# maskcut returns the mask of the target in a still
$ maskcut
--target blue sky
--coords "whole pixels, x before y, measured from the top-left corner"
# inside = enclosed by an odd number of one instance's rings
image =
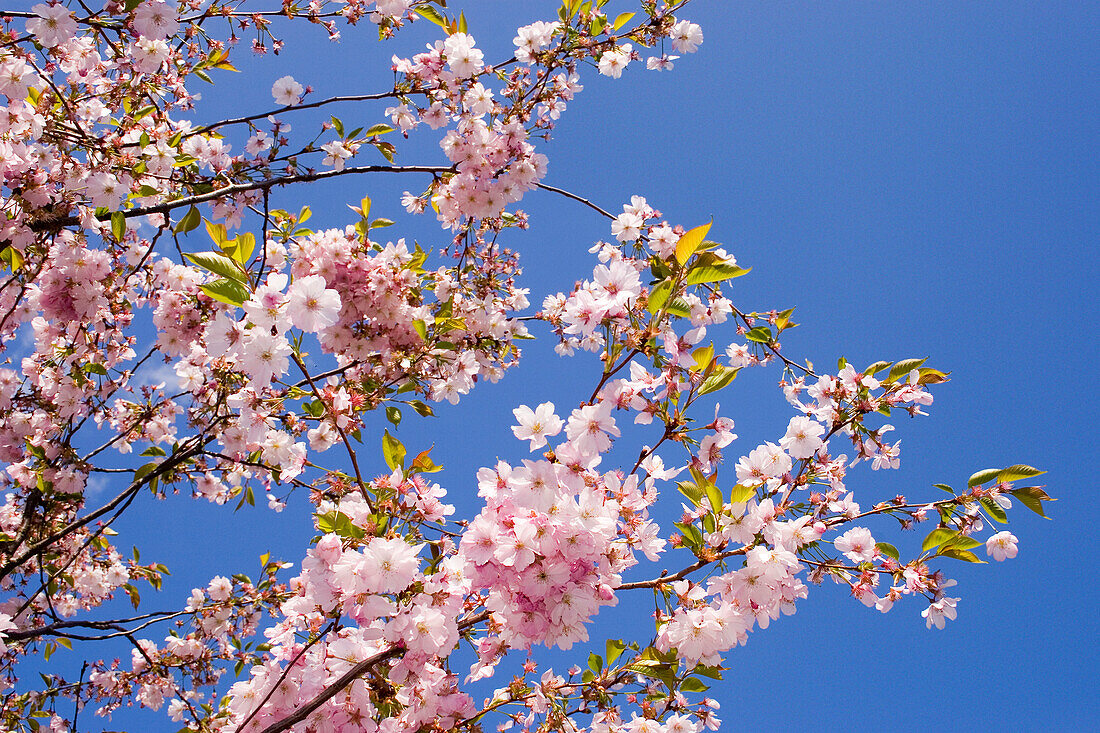
[[[786,355],[830,366],[841,355],[858,364],[921,356],[953,377],[935,392],[930,418],[893,420],[903,443],[899,472],[852,471],[849,484],[864,505],[892,496],[934,497],[933,483],[963,484],[974,470],[1022,462],[1048,470],[1049,523],[1016,504],[1009,527],[1020,539],[1020,557],[1004,563],[944,567],[958,582],[959,618],[943,631],[926,631],[917,602],[902,602],[886,616],[865,608],[838,586],[811,587],[809,600],[727,657],[727,681],[713,688],[727,730],[994,728],[1073,729],[1097,725],[1098,595],[1085,570],[1091,558],[1095,412],[1087,395],[1098,353],[1095,333],[1100,137],[1100,6],[1086,3],[697,2],[683,14],[705,29],[701,50],[660,75],[633,63],[618,82],[590,73],[549,143],[540,145],[551,161],[546,183],[563,186],[613,211],[638,193],[672,220],[690,226],[715,218],[710,234],[754,272],[736,281],[731,297],[744,310],[796,307],[797,328],[782,339]],[[446,470],[437,476],[464,517],[476,514],[476,468],[527,454],[510,433],[513,406],[553,399],[565,412],[589,395],[597,368],[592,358],[559,359],[547,334],[536,329],[524,363],[497,385],[485,385],[434,420],[408,415],[396,434],[413,450],[429,447]],[[127,519],[122,545],[156,540],[174,574],[157,605],[173,606],[214,575],[254,571],[263,552],[298,562],[311,533],[302,496],[284,512],[198,505],[180,496],[158,505],[144,496],[140,514]],[[382,46],[366,24],[330,45],[318,29],[301,27],[280,57],[238,61],[242,75],[220,74],[204,94],[197,122],[268,109],[270,82],[287,73],[317,89],[316,96],[379,91],[389,83],[388,56],[415,54],[438,28],[423,22]],[[520,251],[533,304],[592,272],[591,243],[610,236],[607,224],[582,207],[547,192],[523,200],[533,227],[507,235],[506,245]],[[375,213],[399,221],[391,231],[439,247],[447,238],[429,217],[407,218],[396,200],[403,189],[421,191],[426,179],[342,179],[276,195],[286,209],[310,202],[316,228],[349,222],[346,205],[371,194]],[[741,438],[727,449],[727,460],[780,436],[791,414],[770,370],[748,370],[719,397]],[[508,58],[515,27],[554,15],[554,2],[451,1],[452,10],[464,9],[486,59]],[[626,626],[648,636],[644,622],[624,604],[600,615],[592,647]],[[398,162],[442,162],[434,141],[414,141]],[[350,127],[382,121],[378,108],[346,107],[337,113]],[[924,533],[895,533],[879,536],[914,554]],[[367,473],[385,468],[367,438]],[[677,514],[680,496],[669,486],[662,510]],[[170,729],[165,717],[142,718],[144,730]],[[219,533],[227,545],[200,540],[206,530]],[[611,0],[608,12],[630,9],[624,0]]]

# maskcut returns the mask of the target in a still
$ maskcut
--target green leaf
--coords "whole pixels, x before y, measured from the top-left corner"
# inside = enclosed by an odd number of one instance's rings
[[[789,308],[779,313],[777,317],[776,324],[777,330],[780,332],[788,328],[793,328],[798,326],[799,324],[790,322],[790,318],[794,311],[794,308]]]
[[[720,512],[724,504],[722,492],[712,483],[708,480],[704,487],[707,498],[713,511],[716,513]]]
[[[617,30],[630,20],[635,14],[634,12],[623,12],[617,16],[612,24],[612,29]]]
[[[649,296],[647,308],[650,313],[657,314],[667,301],[672,287],[672,281],[666,280],[657,284],[651,291]]]
[[[945,548],[938,554],[941,556],[964,561],[973,563],[984,564],[985,562],[968,550],[962,550],[951,548]]]
[[[608,639],[605,644],[605,655],[607,663],[610,666],[620,657],[622,653],[627,647],[621,640]]]
[[[372,126],[365,131],[364,136],[369,137],[386,134],[394,131],[395,128],[387,124],[381,123]]]
[[[330,116],[330,119],[337,134],[342,138],[344,138],[344,127],[342,121],[334,116]]]
[[[691,285],[723,281],[739,277],[749,273],[752,268],[744,268],[724,263],[694,267],[689,272],[685,281],[687,285]]]
[[[369,196],[365,196],[361,199],[360,206],[357,207],[349,205],[347,207],[360,216],[364,220],[368,219],[371,208],[372,202]]]
[[[714,346],[712,342],[711,344],[705,347],[699,347],[693,351],[692,356],[695,363],[695,367],[694,371],[704,372],[714,359]]]
[[[974,487],[996,479],[1001,472],[1001,469],[984,469],[973,474],[968,480],[968,487],[972,488]]]
[[[960,535],[944,545],[939,553],[942,554],[947,550],[957,551],[970,550],[974,548],[982,546],[984,543],[967,536]]]
[[[1046,473],[1046,471],[1039,470],[1033,467],[1022,464],[1017,464],[1003,469],[997,476],[998,483],[1010,482],[1033,477]]]
[[[885,542],[878,542],[875,546],[879,553],[885,556],[891,557],[895,560],[900,560],[900,554],[897,548],[892,544]]]
[[[228,279],[243,283],[247,282],[247,276],[237,262],[221,254],[213,252],[201,252],[199,253],[184,253],[184,257],[197,266]]]
[[[350,517],[342,512],[334,510],[317,516],[317,522],[318,530],[325,534],[335,534],[346,539],[361,539],[365,537],[365,531],[351,521]]]
[[[448,24],[446,17],[441,14],[436,8],[430,5],[418,5],[411,8],[417,13],[428,20],[446,29]]]
[[[885,382],[896,382],[899,378],[906,377],[913,369],[919,369],[928,358],[922,358],[920,359],[910,359],[899,361],[892,367]]]
[[[942,483],[938,483],[933,485],[934,487],[953,495],[955,495],[955,490],[950,486]]]
[[[392,471],[399,467],[403,469],[406,450],[400,441],[389,434],[388,430],[385,430],[383,438],[383,455],[387,464]]]
[[[873,376],[879,372],[891,366],[893,362],[883,361],[877,361],[860,372],[867,376]]]
[[[754,487],[737,484],[732,487],[730,494],[730,504],[739,504],[744,503],[755,497],[756,492]]]
[[[385,407],[385,413],[387,418],[393,425],[397,426],[401,423],[402,415],[400,409],[394,406],[390,405]]]
[[[643,658],[639,658],[626,667],[633,672],[662,681],[667,686],[671,688],[675,683],[675,676],[671,664],[667,662],[663,662],[656,659]]]
[[[391,143],[379,141],[376,141],[372,143],[388,162],[393,162],[396,150],[395,146]]]
[[[736,377],[739,369],[725,366],[718,366],[703,382],[699,390],[699,394],[702,395],[721,390],[730,384]]]
[[[680,265],[684,265],[697,250],[704,240],[710,228],[712,223],[707,224],[696,227],[686,232],[680,239],[675,248],[675,258]]]
[[[251,258],[255,249],[256,243],[256,237],[250,232],[240,233],[236,239],[237,245],[233,258],[241,266],[242,270]]]
[[[685,545],[693,549],[700,546],[703,540],[701,532],[695,526],[685,523],[673,523],[681,532],[683,536]]]
[[[0,259],[8,264],[13,273],[18,271],[24,262],[23,254],[13,246],[7,245],[0,252]]]
[[[709,686],[696,678],[690,677],[681,682],[680,689],[685,692],[704,692],[709,689]]]
[[[220,247],[227,241],[228,237],[226,226],[223,224],[215,224],[207,221],[205,227],[213,242]]]
[[[1031,486],[1014,489],[1009,492],[1029,509],[1043,517],[1047,518],[1043,510],[1042,501],[1057,501],[1048,496],[1045,491],[1038,487]]]
[[[933,530],[926,537],[922,543],[922,551],[928,551],[948,542],[958,536],[958,531],[944,528],[938,528]]]
[[[591,652],[588,658],[588,667],[592,670],[595,675],[600,675],[603,668],[603,658],[594,652]]]
[[[201,214],[195,206],[191,206],[183,217],[177,223],[173,231],[178,234],[186,233],[196,229],[202,220]]]
[[[419,400],[414,400],[409,402],[409,404],[420,416],[434,416],[434,412],[431,406]]]
[[[648,261],[652,275],[655,280],[664,280],[672,276],[672,270],[665,261],[656,256],[651,256]]]
[[[382,228],[392,226],[395,222],[386,218],[378,218],[370,223],[370,228]]]
[[[719,680],[723,680],[722,673],[723,668],[719,666],[708,666],[701,664],[697,664],[690,674],[705,676],[712,679]]]
[[[121,211],[117,211],[112,213],[110,218],[112,234],[116,240],[121,242],[125,234],[127,226],[125,214]]]
[[[918,370],[918,384],[936,384],[948,381],[949,374],[932,368],[922,368]]]
[[[757,327],[748,331],[745,335],[746,339],[754,342],[767,344],[775,340],[769,327]]]
[[[137,469],[135,472],[133,481],[135,484],[141,481],[152,472],[160,465],[159,462],[151,462],[145,464]]]
[[[1008,522],[1007,515],[1003,509],[990,498],[986,497],[979,500],[980,505],[985,509],[990,518],[1000,523],[1005,524]]]
[[[671,315],[682,317],[689,317],[692,308],[684,298],[676,297],[671,303],[667,305],[666,312]]]
[[[690,481],[682,481],[677,483],[678,490],[696,506],[700,505],[704,492],[703,488],[694,482]]]
[[[251,297],[251,293],[237,280],[222,279],[199,286],[205,294],[214,299],[230,305],[239,306]]]

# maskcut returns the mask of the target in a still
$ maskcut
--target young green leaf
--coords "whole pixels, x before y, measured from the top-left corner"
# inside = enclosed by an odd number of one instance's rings
[[[878,542],[875,546],[879,553],[894,559],[895,560],[900,560],[900,554],[897,548],[892,544],[885,542]]]
[[[973,563],[985,564],[985,562],[968,550],[962,550],[951,548],[945,548],[938,554],[941,556]]]
[[[620,657],[622,653],[627,647],[621,640],[608,639],[605,644],[605,655],[607,664],[612,665]]]
[[[730,504],[739,504],[744,503],[755,497],[756,491],[753,487],[737,484],[732,487],[730,494]]]
[[[197,207],[191,206],[183,217],[177,223],[173,231],[178,234],[186,233],[196,229],[203,219]]]
[[[989,517],[998,522],[1004,524],[1008,522],[1007,515],[1003,509],[991,499],[987,497],[979,500],[979,502],[989,516]]]
[[[912,370],[920,368],[927,359],[923,358],[920,359],[909,359],[898,362],[891,368],[886,382],[892,382],[896,381],[900,378],[906,377]]]
[[[1032,511],[1047,519],[1042,506],[1042,501],[1057,501],[1049,496],[1039,487],[1030,486],[1032,487],[1022,487],[1011,490],[1009,493]]]
[[[958,531],[944,528],[938,528],[931,531],[926,537],[922,543],[922,551],[928,551],[948,542],[958,536]]]
[[[612,29],[617,30],[630,20],[635,14],[634,12],[623,12],[617,16],[612,24]]]
[[[111,214],[111,230],[115,240],[121,242],[125,234],[127,226],[125,214],[119,210]]]
[[[698,394],[703,395],[720,390],[729,385],[736,377],[739,369],[724,366],[720,366],[703,381]]]
[[[247,281],[246,274],[237,262],[221,254],[213,252],[201,252],[199,253],[184,253],[184,257],[197,266],[228,279],[243,283]]]
[[[394,437],[386,430],[383,437],[383,455],[386,462],[390,469],[404,468],[404,461],[406,453],[406,449],[400,441]]]
[[[650,313],[657,314],[667,301],[672,287],[671,281],[665,280],[653,287],[649,295],[647,307]]]
[[[972,488],[996,479],[1001,472],[1001,469],[984,469],[973,474],[968,480],[967,487]]]
[[[1017,464],[1007,467],[998,473],[997,478],[998,483],[1010,482],[1033,477],[1044,474],[1046,472],[1024,464]]]
[[[251,293],[237,280],[221,279],[199,286],[205,294],[214,299],[230,305],[239,306],[251,297]]]
[[[750,272],[752,268],[744,268],[723,263],[719,263],[692,268],[685,279],[686,284],[691,285],[714,282],[719,282],[743,276]]]
[[[686,232],[680,239],[675,249],[675,258],[680,265],[684,265],[696,251],[703,242],[710,228],[712,223],[707,224],[696,227]]]
[[[771,343],[774,339],[771,330],[767,327],[757,327],[748,331],[745,335],[747,340],[759,343]]]

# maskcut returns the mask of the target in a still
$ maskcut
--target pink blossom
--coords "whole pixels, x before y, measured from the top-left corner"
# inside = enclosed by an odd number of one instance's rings
[[[513,413],[520,424],[512,427],[512,432],[519,440],[530,440],[530,450],[535,450],[547,444],[547,438],[559,434],[563,426],[563,422],[554,412],[554,406],[552,402],[545,402],[538,405],[534,411],[525,405],[513,409]]]
[[[868,529],[861,527],[856,527],[847,531],[834,541],[834,546],[854,562],[872,562],[876,554],[875,541]]]
[[[294,280],[288,291],[287,306],[287,315],[293,325],[304,331],[317,333],[335,324],[338,320],[341,304],[339,293],[335,290],[328,288],[324,279],[317,275],[308,275]]]
[[[798,459],[807,459],[812,457],[823,444],[820,437],[825,431],[824,426],[806,417],[794,417],[790,421],[784,438],[780,440],[780,445],[789,452],[792,457]]]
[[[622,72],[631,60],[632,45],[629,42],[604,52],[599,59],[598,67],[601,74],[617,79],[621,77]]]
[[[304,91],[304,87],[290,76],[284,76],[277,80],[272,87],[272,95],[276,103],[285,106],[293,106],[301,103],[301,96]]]
[[[1015,558],[1018,552],[1017,544],[1018,540],[1017,537],[1008,531],[1001,531],[988,538],[986,542],[986,550],[989,555],[998,561]]]
[[[31,11],[38,17],[27,20],[26,27],[28,32],[34,35],[42,46],[49,48],[56,47],[73,36],[77,29],[77,23],[71,12],[62,4],[46,4],[40,3],[32,6]]]

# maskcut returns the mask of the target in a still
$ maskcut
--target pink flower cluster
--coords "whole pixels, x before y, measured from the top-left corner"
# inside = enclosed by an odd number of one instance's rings
[[[614,591],[623,571],[636,563],[632,547],[653,533],[647,510],[655,497],[640,490],[635,475],[623,481],[617,472],[602,474],[592,470],[541,460],[513,467],[503,462],[479,472],[479,495],[485,498],[486,506],[464,534],[459,549],[475,589],[487,590],[485,605],[501,623],[500,637],[511,646],[529,647],[538,643],[565,649],[588,638],[586,624],[601,606],[618,603]],[[648,544],[641,549],[654,558],[657,547]]]

